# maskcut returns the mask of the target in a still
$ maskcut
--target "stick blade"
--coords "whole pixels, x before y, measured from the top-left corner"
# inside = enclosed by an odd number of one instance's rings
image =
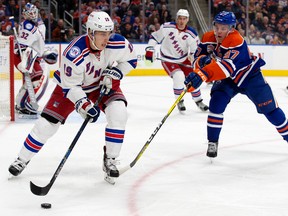
[[[125,173],[127,171],[132,168],[131,164],[130,164],[126,166],[121,169],[119,169],[119,174],[121,175]]]
[[[36,185],[31,181],[30,182],[30,189],[31,191],[34,195],[43,196],[47,195],[52,185],[51,183],[50,183],[44,187],[40,187]]]

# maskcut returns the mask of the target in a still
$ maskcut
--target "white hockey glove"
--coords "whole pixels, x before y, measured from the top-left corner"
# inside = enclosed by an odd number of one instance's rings
[[[87,97],[80,99],[75,103],[75,108],[78,113],[85,119],[89,116],[90,118],[89,122],[96,122],[100,114],[100,109],[97,105],[96,107],[94,106],[93,105]]]
[[[27,47],[22,53],[22,57],[21,61],[17,66],[18,69],[23,73],[32,73],[33,69],[34,63],[37,57],[37,52],[31,48],[29,47]]]
[[[102,74],[102,79],[101,77],[100,85],[104,85],[106,88],[105,95],[111,94],[112,93],[116,91],[117,91],[120,86],[120,80],[121,80],[123,76],[122,72],[118,69],[114,67],[111,69],[105,69]]]

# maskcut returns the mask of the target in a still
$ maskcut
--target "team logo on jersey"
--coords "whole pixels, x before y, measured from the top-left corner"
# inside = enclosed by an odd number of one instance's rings
[[[27,23],[25,26],[25,27],[27,30],[31,30],[33,27],[34,26],[30,23]]]
[[[80,50],[80,48],[76,46],[73,46],[70,50],[68,54],[71,58],[75,58],[77,56],[81,53]]]

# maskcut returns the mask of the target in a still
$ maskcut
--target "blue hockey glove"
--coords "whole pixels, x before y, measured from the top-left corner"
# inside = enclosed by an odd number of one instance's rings
[[[206,56],[202,55],[204,56],[200,56],[198,62],[198,63],[200,67],[201,68],[202,68],[211,63],[211,57],[210,56]]]
[[[89,116],[90,118],[89,122],[96,122],[100,114],[100,108],[97,106],[93,106],[89,99],[85,97],[79,100],[75,103],[75,108],[78,113],[85,119]]]
[[[184,83],[186,86],[188,92],[191,92],[198,88],[199,88],[202,83],[202,82],[207,80],[207,73],[205,71],[201,70],[195,70],[195,72],[191,72],[185,79]]]

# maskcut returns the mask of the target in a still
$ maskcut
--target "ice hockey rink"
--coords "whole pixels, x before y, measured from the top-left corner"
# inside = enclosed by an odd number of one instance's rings
[[[53,136],[33,159],[19,177],[9,179],[8,168],[16,157],[27,135],[31,130],[35,120],[17,120],[12,123],[0,123],[1,150],[0,155],[0,214],[7,216],[51,216],[153,216],[288,216],[288,145],[263,115],[257,114],[255,107],[245,96],[239,95],[234,98],[226,110],[224,124],[220,139],[218,157],[212,161],[205,156],[207,147],[206,134],[206,123],[207,113],[200,112],[190,97],[187,93],[184,98],[187,111],[181,115],[176,108],[171,114],[135,166],[117,179],[115,185],[111,185],[103,180],[102,162],[104,141],[105,115],[101,115],[97,123],[88,125],[81,136],[50,191],[46,196],[36,196],[30,192],[29,181],[41,186],[47,185],[84,120],[76,113],[72,113],[66,124]],[[172,91],[172,81],[168,76],[142,77],[134,77],[128,76],[123,79],[121,86],[128,100],[128,112],[129,116],[124,143],[121,153],[119,167],[126,166],[133,160],[159,124],[175,101]],[[288,77],[267,77],[281,108],[288,114],[288,95],[284,90],[288,84]],[[202,84],[202,92],[205,103],[209,101],[210,85]],[[52,80],[40,105],[44,105],[54,87]],[[45,202],[52,203],[52,209],[43,209],[39,206]]]

